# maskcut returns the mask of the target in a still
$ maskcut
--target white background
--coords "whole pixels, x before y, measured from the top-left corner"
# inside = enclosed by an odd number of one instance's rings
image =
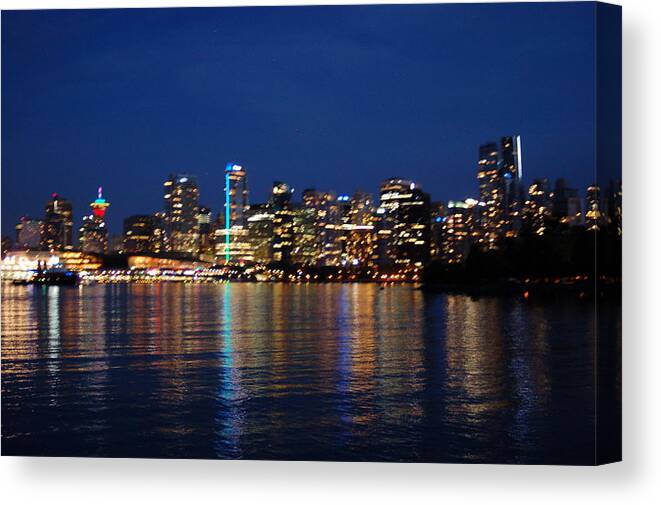
[[[623,35],[624,55],[624,260],[625,264],[623,357],[624,383],[624,463],[595,468],[538,466],[534,467],[467,465],[318,463],[79,459],[63,458],[0,458],[0,500],[10,504],[51,503],[178,503],[202,500],[218,503],[330,503],[345,502],[412,503],[445,501],[494,504],[505,503],[640,503],[661,503],[660,386],[661,298],[658,293],[660,282],[661,142],[661,70],[661,9],[657,0],[622,0],[624,21]],[[15,8],[194,6],[213,5],[344,3],[348,2],[298,1],[146,1],[10,1],[0,0],[2,9]]]

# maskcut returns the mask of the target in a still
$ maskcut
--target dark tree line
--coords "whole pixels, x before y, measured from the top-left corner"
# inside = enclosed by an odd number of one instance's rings
[[[539,236],[524,229],[519,237],[504,239],[496,250],[485,250],[476,245],[472,246],[466,259],[462,264],[449,265],[440,260],[431,262],[425,270],[423,278],[426,283],[470,283],[501,282],[511,280],[518,280],[586,276],[590,279],[605,276],[616,281],[621,279],[621,238],[615,227],[605,227],[597,231],[589,230],[581,226],[571,227],[559,224],[550,229],[546,234]]]

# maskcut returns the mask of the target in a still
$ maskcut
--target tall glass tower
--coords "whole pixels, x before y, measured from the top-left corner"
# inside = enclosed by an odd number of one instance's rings
[[[226,264],[233,263],[241,264],[254,260],[248,234],[247,213],[249,209],[247,175],[246,168],[236,163],[230,162],[225,165],[224,178],[224,196],[223,211],[219,219],[221,226],[216,231],[216,260]]]
[[[199,210],[199,190],[195,177],[187,174],[172,174],[164,183],[164,207],[169,248],[173,252],[189,254],[193,254],[197,252],[199,238],[197,217]]]

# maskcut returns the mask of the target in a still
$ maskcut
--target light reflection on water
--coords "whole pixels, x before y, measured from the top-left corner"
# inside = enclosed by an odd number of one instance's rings
[[[85,455],[143,457],[504,462],[591,463],[594,453],[593,308],[573,301],[533,304],[512,298],[473,299],[462,295],[427,294],[404,285],[381,290],[374,284],[91,285],[69,288],[2,285],[2,454]]]

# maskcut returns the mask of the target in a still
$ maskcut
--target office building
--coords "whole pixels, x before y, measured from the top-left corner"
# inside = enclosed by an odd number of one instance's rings
[[[154,215],[134,215],[125,219],[123,225],[123,247],[122,251],[126,254],[151,253],[158,253],[163,252],[162,236],[163,224],[160,218]]]
[[[524,205],[523,218],[523,222],[525,230],[533,234],[541,236],[547,233],[552,212],[551,201],[551,196],[548,179],[544,178],[540,178],[533,181],[528,190],[528,195]]]
[[[249,233],[246,216],[249,208],[247,176],[246,169],[241,165],[231,162],[226,164],[224,175],[224,195],[223,212],[219,217],[219,225],[215,231],[216,262],[227,264],[242,264],[253,261],[254,257],[249,237]]]
[[[273,240],[272,244],[273,260],[277,262],[288,263],[292,262],[291,254],[293,249],[294,239],[293,229],[295,212],[291,201],[294,190],[287,184],[276,180],[273,185],[270,204],[274,212],[273,225]]]
[[[197,253],[199,240],[197,217],[199,209],[199,190],[195,178],[187,174],[172,174],[164,183],[164,208],[167,239],[167,247],[173,252],[193,255]]]
[[[392,178],[384,181],[380,188],[380,203],[377,216],[375,216],[377,237],[375,246],[378,252],[377,263],[383,267],[394,267],[400,270],[424,265],[429,259],[430,249],[430,200],[429,195],[423,192],[415,182],[399,178]]]
[[[485,205],[483,220],[483,241],[485,249],[495,249],[499,246],[499,242],[503,235],[504,223],[504,187],[499,166],[499,157],[498,146],[494,143],[483,144],[479,149],[478,172],[478,179],[480,199]]]
[[[41,239],[42,248],[54,251],[71,249],[73,244],[73,221],[72,206],[70,202],[56,193],[53,193],[50,200],[46,203]]]
[[[584,223],[581,202],[577,189],[568,187],[565,179],[560,178],[556,182],[551,198],[551,209],[552,217],[562,224],[573,226],[581,225]]]

